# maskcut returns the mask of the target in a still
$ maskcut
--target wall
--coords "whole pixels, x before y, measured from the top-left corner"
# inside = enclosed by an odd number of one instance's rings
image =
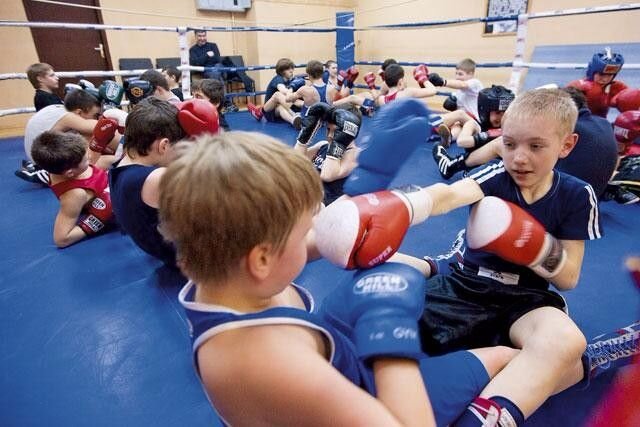
[[[253,0],[253,7],[246,13],[212,12],[196,11],[195,0],[177,0],[163,2],[160,12],[156,0],[101,0],[104,24],[175,26],[209,26],[248,25],[271,26],[302,24],[325,27],[334,26],[336,11],[355,10],[357,27],[384,24],[485,16],[487,1],[465,0],[450,2],[419,0],[388,8],[389,0]],[[476,23],[463,25],[407,29],[356,31],[356,60],[383,60],[390,56],[400,61],[456,62],[467,55],[479,62],[512,61],[515,41],[515,35],[482,36],[483,24]],[[278,58],[288,56],[298,64],[313,59],[324,60],[335,57],[335,37],[334,33],[210,32],[209,39],[218,43],[222,54],[243,56],[246,64],[263,65],[274,64]],[[620,42],[640,41],[640,10],[614,13],[530,20],[527,44],[527,56],[536,45]],[[112,62],[116,68],[119,57],[167,57],[178,56],[177,34],[173,33],[120,31],[106,31]],[[28,65],[38,61],[29,28],[0,27],[0,56],[5,59],[0,66],[0,73],[23,72]],[[0,100],[0,109],[32,106],[33,90],[27,80],[0,81],[3,96]],[[529,12],[618,4],[618,0],[530,0]],[[0,116],[0,136],[20,135],[30,115]],[[3,0],[0,4],[0,19],[26,20],[22,0]],[[479,68],[476,75],[486,83],[508,83],[510,69]],[[256,80],[257,88],[264,88],[273,74],[272,70],[248,73]],[[452,68],[431,68],[447,77],[453,74]],[[376,68],[362,66],[361,75]],[[159,11],[163,17],[147,15],[151,11]],[[138,11],[146,14],[130,14],[121,11]],[[191,34],[189,43],[194,42]]]

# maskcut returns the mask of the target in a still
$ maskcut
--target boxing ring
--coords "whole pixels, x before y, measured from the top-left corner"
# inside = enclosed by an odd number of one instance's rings
[[[59,204],[49,190],[14,178],[13,171],[24,156],[21,138],[9,138],[0,142],[0,204],[6,208],[0,219],[2,227],[0,267],[0,340],[2,344],[0,386],[0,425],[105,425],[203,426],[222,425],[209,403],[193,371],[187,323],[177,298],[181,280],[135,246],[131,240],[116,230],[59,251],[51,240],[52,221]],[[640,253],[640,246],[634,238],[640,228],[638,206],[623,206],[611,202],[600,204],[605,238],[587,243],[580,285],[566,294],[572,317],[588,338],[639,319],[640,298],[623,266],[625,255]],[[512,68],[509,84],[522,90],[552,82],[561,84],[581,76],[587,60],[601,45],[559,46],[537,46],[529,63],[523,59],[525,37],[518,37],[513,59],[482,63],[477,66]],[[612,381],[614,372],[596,378],[587,391],[571,389],[551,398],[525,424],[529,426],[581,425]],[[431,218],[408,232],[400,251],[417,256],[445,253],[459,230],[465,226],[466,210]],[[391,185],[428,185],[442,180],[431,157],[431,146],[426,144],[415,152]],[[322,260],[310,263],[296,281],[321,300],[346,273]],[[264,132],[293,145],[297,132],[285,123],[258,123],[246,112],[226,114],[231,129]],[[626,62],[619,77],[631,86],[640,86],[640,43],[606,44],[624,53]],[[144,31],[176,31],[182,60],[183,90],[188,93],[190,72],[204,69],[187,65],[186,34],[192,28],[144,27]],[[368,31],[415,26],[457,25],[469,19],[359,29],[354,27],[307,29],[311,31]],[[549,12],[545,17],[640,9],[640,2],[612,7]],[[57,73],[66,77],[139,75],[143,70],[100,72],[87,70]],[[348,42],[336,48],[344,64],[377,67],[379,61],[356,61]],[[304,28],[232,27],[202,27],[212,31],[300,31]],[[0,116],[30,113],[28,107],[18,106],[0,112]],[[273,69],[270,65],[219,68],[223,71]],[[143,27],[85,26],[87,30],[104,29],[136,31]],[[23,73],[0,74],[0,80],[25,79]],[[454,63],[424,61],[431,67],[455,67]],[[50,25],[0,21],[0,26]],[[417,65],[421,62],[399,61],[403,66]],[[229,96],[261,95],[249,92]],[[525,22],[534,15],[517,17]]]

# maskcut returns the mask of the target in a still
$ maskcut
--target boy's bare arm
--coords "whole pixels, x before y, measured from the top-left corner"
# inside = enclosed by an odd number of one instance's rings
[[[86,235],[82,229],[77,224],[84,205],[89,201],[92,196],[88,194],[86,190],[80,188],[76,188],[68,191],[60,196],[60,207],[54,223],[54,227],[53,238],[56,245],[62,248],[82,240]]]
[[[561,240],[561,244],[566,252],[566,261],[561,271],[554,277],[550,279],[551,282],[557,289],[562,291],[574,289],[577,285],[580,275],[584,253],[584,241],[580,240]]]
[[[86,119],[74,113],[66,113],[56,126],[61,125],[65,128],[77,131],[87,137],[91,137],[94,129],[97,123],[97,120],[91,119]]]
[[[159,202],[160,192],[159,187],[161,179],[165,172],[167,168],[161,167],[155,170],[149,174],[144,183],[141,192],[141,197],[144,203],[152,207],[157,209],[159,206]]]
[[[455,209],[473,204],[483,198],[484,194],[480,186],[472,178],[466,178],[448,185],[441,183],[434,184],[424,189],[430,194],[433,201],[433,207],[430,215],[439,215],[447,213]]]

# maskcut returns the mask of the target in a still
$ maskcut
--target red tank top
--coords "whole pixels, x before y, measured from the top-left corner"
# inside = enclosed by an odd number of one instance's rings
[[[90,177],[83,179],[74,179],[61,182],[50,186],[56,197],[60,198],[60,196],[71,189],[80,188],[86,189],[92,191],[96,196],[102,194],[108,185],[108,180],[107,173],[103,170],[96,167],[94,165],[90,165],[93,171]]]
[[[398,93],[398,91],[395,92],[391,94],[385,95],[384,99],[386,104],[396,99],[396,97]]]

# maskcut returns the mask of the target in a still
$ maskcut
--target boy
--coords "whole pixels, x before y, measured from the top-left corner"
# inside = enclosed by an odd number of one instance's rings
[[[176,67],[169,66],[162,69],[162,73],[167,80],[168,85],[170,90],[174,95],[178,97],[180,101],[184,101],[184,96],[183,96],[181,88],[179,84],[181,79],[181,73]]]
[[[322,73],[324,68],[321,62],[316,60],[311,60],[307,63],[306,72],[309,78],[311,85],[303,85],[294,92],[289,94],[285,98],[286,102],[292,103],[297,100],[302,99],[304,103],[301,110],[300,115],[304,118],[309,107],[319,102],[326,104],[330,104],[332,100],[328,100],[328,87],[322,79]]]
[[[270,122],[274,122],[281,119],[292,125],[298,131],[301,127],[301,115],[294,113],[291,109],[291,103],[286,101],[286,96],[294,92],[290,86],[293,76],[295,64],[289,58],[280,58],[276,64],[276,76],[272,78],[267,87],[263,107],[258,107],[251,103],[246,104],[251,115],[260,122],[263,118]],[[303,83],[294,88],[297,90],[305,82],[301,79]]]
[[[194,98],[198,99],[202,99],[207,101],[214,105],[218,113],[220,125],[225,131],[229,131],[230,128],[222,111],[222,108],[225,97],[224,90],[224,86],[221,81],[213,79],[202,79],[195,82],[192,86],[192,93]]]
[[[144,72],[139,78],[139,80],[148,81],[153,89],[152,96],[153,96],[159,99],[175,104],[181,101],[170,89],[169,84],[167,80],[163,75],[163,74],[153,69],[151,69]]]
[[[50,187],[60,202],[60,207],[54,223],[53,240],[58,247],[63,248],[101,231],[106,227],[113,217],[106,171],[89,164],[87,153],[87,142],[83,137],[77,134],[68,132],[45,131],[36,138],[31,148],[33,158],[37,164],[49,173]]]
[[[571,290],[578,283],[584,252],[584,240],[601,238],[597,199],[591,186],[576,178],[554,170],[557,159],[567,157],[578,137],[573,133],[578,110],[569,95],[559,90],[539,89],[520,94],[508,108],[503,118],[503,161],[485,167],[469,177],[450,185],[438,184],[397,198],[415,200],[403,210],[408,212],[405,225],[418,222],[430,214],[442,214],[463,206],[479,202],[470,212],[463,258],[448,276],[438,275],[428,280],[425,309],[421,322],[421,332],[424,348],[433,355],[459,349],[507,343],[521,350],[480,394],[482,404],[501,414],[501,425],[511,418],[511,425],[520,425],[550,396],[582,380],[588,372],[580,360],[586,345],[584,336],[564,311],[565,303],[561,297],[548,289],[550,281],[558,290]],[[337,240],[349,235],[346,230],[333,229],[330,236],[317,226],[325,222],[318,217],[315,230],[318,249],[330,238],[332,247],[338,246]],[[361,153],[358,168],[351,175],[355,183],[374,170],[376,159],[370,155],[365,163]],[[458,422],[463,426],[483,425],[486,420],[478,418],[470,407]],[[338,201],[319,214],[340,216],[336,210],[350,201]],[[392,198],[383,191],[377,207],[380,211],[385,203],[381,197]],[[403,209],[395,209],[397,217]]]
[[[595,53],[588,64],[585,78],[569,82],[567,86],[574,87],[583,92],[586,98],[588,107],[594,115],[600,116],[606,118],[610,106],[616,106],[615,97],[622,91],[628,88],[626,84],[620,81],[614,81],[614,80],[624,64],[624,59],[622,55],[618,53],[613,53],[609,47],[602,52]]]
[[[391,263],[360,274],[339,285],[318,310],[309,292],[291,283],[304,266],[313,245],[307,244],[313,219],[322,198],[320,179],[309,161],[285,145],[263,134],[230,131],[185,148],[184,154],[170,165],[161,182],[160,213],[163,234],[175,244],[181,269],[191,280],[179,294],[192,326],[193,351],[197,372],[219,415],[230,425],[355,425],[393,425],[397,424],[436,425],[428,398],[434,399],[435,420],[441,425],[449,424],[491,376],[515,353],[505,348],[456,353],[439,358],[424,358],[417,341],[416,322],[422,303],[422,276],[409,267]],[[350,293],[354,285],[380,279],[408,286],[396,293],[370,292]],[[378,333],[384,322],[407,333],[401,338],[382,339]],[[235,192],[235,181],[243,184],[243,192]],[[377,340],[361,339],[373,335]]]
[[[174,157],[174,144],[187,135],[194,136],[205,128],[217,129],[218,121],[214,109],[210,104],[197,100],[187,101],[180,106],[180,111],[172,104],[153,97],[149,97],[139,102],[127,118],[125,133],[124,154],[121,160],[114,164],[109,175],[113,207],[123,231],[128,234],[141,249],[164,262],[168,266],[175,268],[175,252],[173,247],[163,239],[158,230],[158,216],[157,211],[159,195],[158,185],[166,167]],[[203,109],[207,105],[211,110]]]
[[[35,89],[34,104],[36,112],[49,105],[58,104],[63,104],[63,100],[52,91],[57,90],[59,85],[58,83],[59,79],[52,67],[48,64],[44,63],[36,63],[29,66],[26,72],[29,81]]]

